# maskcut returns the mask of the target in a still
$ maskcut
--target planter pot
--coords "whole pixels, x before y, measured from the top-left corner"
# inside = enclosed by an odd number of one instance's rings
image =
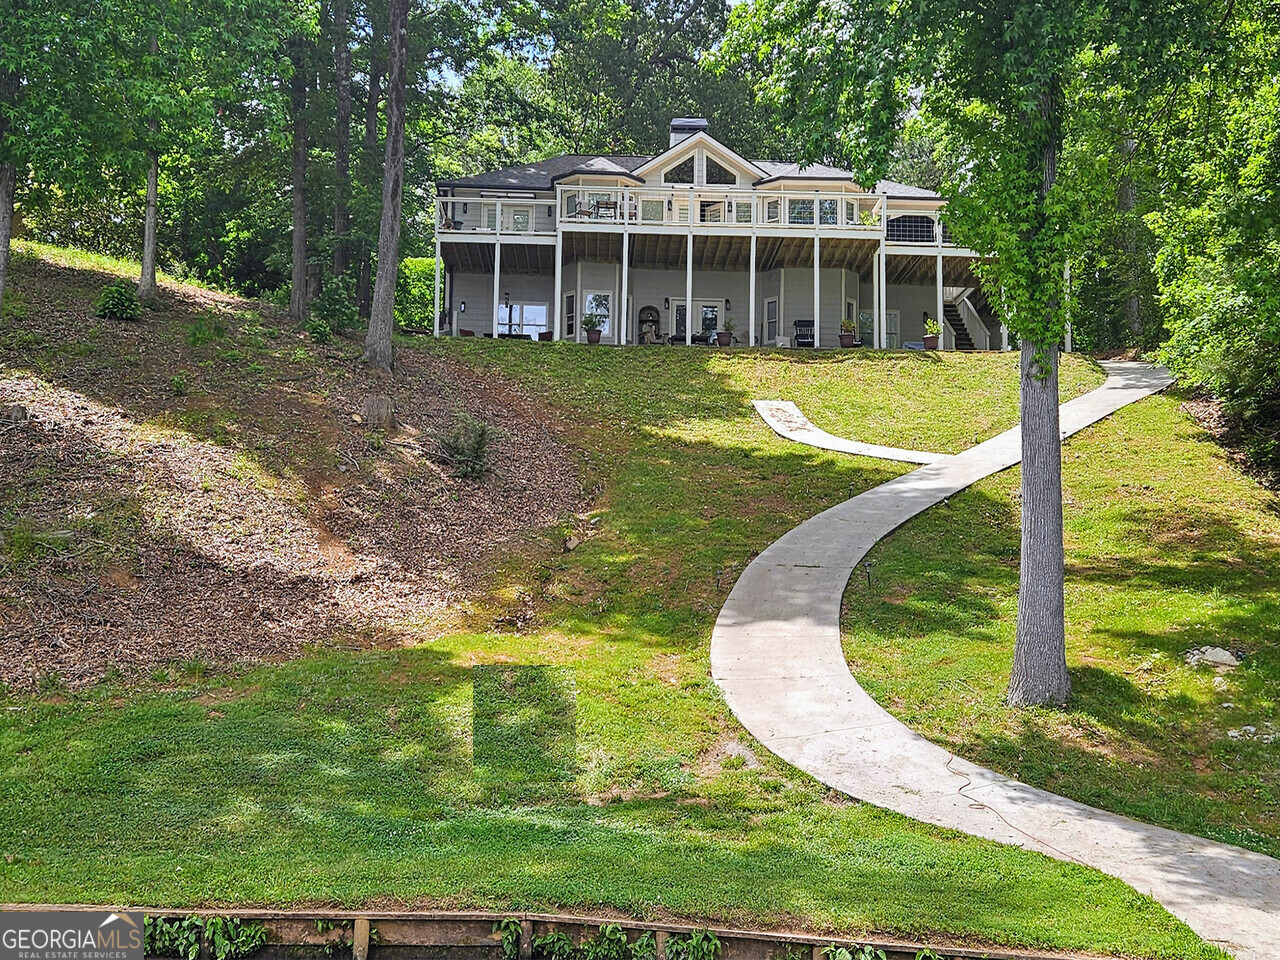
[[[856,346],[859,342],[858,335],[853,333],[842,333],[839,334],[839,343],[842,348],[851,348]]]
[[[731,345],[732,339],[732,333],[728,331],[717,331],[716,337],[718,345],[722,347],[727,347]]]
[[[586,333],[587,342],[591,344],[598,344],[601,340],[602,331],[599,329],[594,329],[592,330],[587,330]]]
[[[939,335],[927,335],[922,338],[923,342],[923,346],[925,350],[937,350],[939,342]]]

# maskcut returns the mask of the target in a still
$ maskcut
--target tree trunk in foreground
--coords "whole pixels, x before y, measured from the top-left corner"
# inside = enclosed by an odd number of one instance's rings
[[[1058,395],[1058,346],[1054,344],[1043,347],[1047,371],[1036,362],[1037,345],[1024,338],[1021,344],[1021,443],[1022,447],[1021,572],[1013,666],[1006,698],[1011,706],[1065,705],[1071,692],[1065,652],[1065,626],[1063,520]]]
[[[382,77],[382,66],[377,57],[377,28],[375,24],[372,28],[374,34],[370,56],[370,66],[368,96],[366,103],[363,154],[363,164],[366,170],[372,169],[378,146],[378,128],[379,106]],[[359,247],[359,262],[356,295],[359,315],[363,318],[368,318],[371,304],[371,263],[372,253],[368,241],[362,238]],[[366,176],[363,182],[368,182],[371,177]]]
[[[291,181],[292,201],[292,261],[289,318],[297,323],[305,320],[308,312],[308,295],[306,213],[307,125],[305,116],[308,88],[306,53],[303,40],[295,40],[292,45],[291,56],[293,64],[290,104],[293,133]]]
[[[407,20],[408,0],[391,0],[391,18],[387,102],[387,137],[384,166],[382,208],[376,272],[369,324],[363,360],[378,369],[390,372],[394,361],[392,338],[394,323],[394,296],[399,262],[398,251],[401,223],[404,165],[404,143],[406,100]]]
[[[6,284],[13,227],[16,186],[16,170],[13,164],[0,161],[0,304],[2,304]]]
[[[351,190],[350,158],[351,104],[351,51],[349,39],[348,12],[347,0],[336,0],[334,7],[334,39],[336,102],[335,135],[335,191],[333,272],[335,277],[341,277],[347,272],[350,258],[348,240],[350,229],[349,199]]]
[[[139,299],[144,301],[153,299],[157,296],[158,290],[156,275],[157,264],[158,174],[158,153],[155,149],[148,151],[148,168],[141,275],[137,293]]]

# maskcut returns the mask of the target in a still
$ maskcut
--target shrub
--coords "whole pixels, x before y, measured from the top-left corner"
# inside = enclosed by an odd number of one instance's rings
[[[121,278],[104,287],[96,303],[95,310],[97,317],[120,321],[136,321],[141,319],[141,304],[132,283]]]
[[[451,429],[440,438],[439,449],[441,458],[450,465],[457,476],[467,479],[480,479],[490,470],[493,454],[493,448],[500,435],[500,431],[483,421],[464,413],[460,413]]]
[[[185,376],[181,374],[172,376],[170,381],[171,387],[175,396],[183,396],[187,394],[188,386]]]
[[[402,325],[433,327],[435,268],[435,258],[407,258],[400,263],[396,285],[395,308],[396,322]]]
[[[356,325],[359,318],[350,279],[343,276],[327,279],[320,294],[310,305],[310,317],[303,325],[316,343],[328,343],[333,334]]]
[[[198,314],[188,330],[188,342],[193,347],[199,347],[225,337],[226,330],[218,321],[217,316],[207,311]]]

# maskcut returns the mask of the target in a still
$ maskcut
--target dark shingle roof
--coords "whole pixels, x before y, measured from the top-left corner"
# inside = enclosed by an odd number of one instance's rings
[[[551,190],[557,181],[576,173],[615,175],[627,175],[653,158],[649,156],[609,155],[584,155],[570,154],[522,165],[511,166],[473,176],[439,182],[438,187],[451,187],[532,190]],[[855,180],[851,172],[823,164],[813,164],[802,167],[796,162],[751,161],[767,174],[761,183],[789,179],[816,180]],[[932,191],[883,179],[877,185],[876,192],[900,199],[938,199],[939,195]]]

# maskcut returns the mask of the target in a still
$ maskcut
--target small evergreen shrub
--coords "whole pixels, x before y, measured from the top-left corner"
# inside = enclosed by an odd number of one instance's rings
[[[464,413],[460,413],[451,429],[439,439],[439,452],[442,459],[450,465],[456,475],[465,479],[480,479],[490,470],[496,442],[500,436],[500,431],[483,421]]]
[[[104,287],[95,305],[96,315],[101,318],[119,321],[137,321],[141,319],[141,305],[133,284],[121,278]]]
[[[227,331],[218,321],[216,315],[208,311],[198,314],[188,330],[188,341],[191,347],[198,347],[208,344],[225,337]]]

